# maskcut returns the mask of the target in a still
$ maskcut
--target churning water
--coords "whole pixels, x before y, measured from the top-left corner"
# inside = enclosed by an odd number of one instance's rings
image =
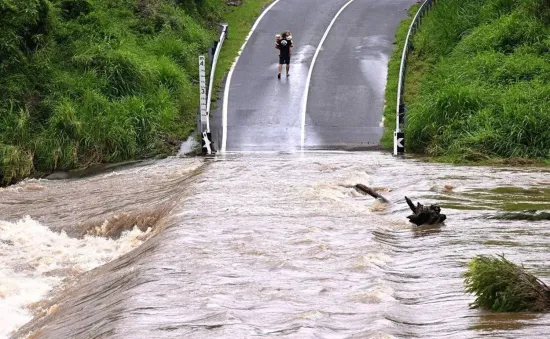
[[[13,337],[54,338],[424,338],[541,338],[550,336],[550,316],[543,314],[495,314],[468,308],[474,297],[463,293],[462,276],[467,260],[478,254],[504,254],[510,260],[523,264],[543,280],[550,281],[549,251],[550,222],[494,219],[503,213],[527,210],[550,210],[550,177],[545,169],[531,168],[457,167],[396,158],[381,152],[309,152],[305,153],[236,153],[205,160],[176,158],[84,179],[65,181],[29,180],[0,192],[0,335]],[[403,196],[425,204],[439,203],[447,217],[446,224],[434,227],[412,227],[405,217],[410,213]],[[357,192],[353,187],[357,182],[375,188],[391,202],[387,205]]]

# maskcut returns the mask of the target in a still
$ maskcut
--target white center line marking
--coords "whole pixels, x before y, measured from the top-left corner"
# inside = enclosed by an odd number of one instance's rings
[[[306,81],[305,87],[304,94],[302,98],[301,113],[301,148],[303,151],[305,139],[305,127],[307,104],[309,91],[309,87],[311,80],[312,72],[318,55],[322,46],[332,27],[336,20],[339,16],[349,4],[350,4],[355,0],[349,0],[336,14],[330,23],[325,32],[316,50],[309,68],[308,75]]]

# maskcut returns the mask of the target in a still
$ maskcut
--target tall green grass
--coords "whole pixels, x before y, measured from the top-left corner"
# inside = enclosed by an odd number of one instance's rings
[[[0,120],[0,185],[10,184],[28,176],[83,167],[100,162],[113,162],[172,153],[195,128],[198,103],[198,55],[204,54],[218,36],[218,24],[224,20],[230,24],[230,38],[226,41],[217,69],[217,83],[228,70],[253,22],[270,0],[246,0],[240,7],[229,6],[220,0],[132,0],[111,1],[90,0],[0,0]]]
[[[223,1],[215,0],[172,1],[168,0],[130,0],[112,1],[90,0],[0,0],[0,128],[0,184],[8,184],[30,175],[83,167],[99,162],[112,162],[169,153],[194,129],[198,95],[197,80],[198,76],[197,55],[205,53],[217,35],[217,26],[227,7]]]
[[[414,49],[409,60],[408,81],[414,78],[415,84],[406,87],[406,100],[409,105],[407,114],[406,129],[408,150],[455,162],[488,161],[500,158],[527,158],[547,161],[550,157],[550,0],[440,0],[423,21],[420,31],[413,37]],[[394,112],[386,112],[386,119],[390,118],[389,114]]]

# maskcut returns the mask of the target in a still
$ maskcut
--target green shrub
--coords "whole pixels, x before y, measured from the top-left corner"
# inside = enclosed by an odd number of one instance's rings
[[[491,256],[477,256],[469,262],[467,270],[464,275],[466,292],[475,294],[476,298],[472,306],[500,312],[512,312],[531,311],[536,312],[545,311],[550,309],[550,288],[542,281],[526,271],[523,266],[519,266],[509,261],[502,256],[495,257]]]
[[[47,0],[0,0],[0,30],[3,34],[0,34],[0,66],[3,71],[7,71],[7,67],[12,67],[24,62],[26,55],[43,46],[46,41],[46,37],[49,32],[49,6]]]
[[[80,16],[89,14],[92,10],[92,6],[90,2],[86,0],[64,0],[59,3],[59,7],[61,8],[63,17],[66,19],[74,19]]]

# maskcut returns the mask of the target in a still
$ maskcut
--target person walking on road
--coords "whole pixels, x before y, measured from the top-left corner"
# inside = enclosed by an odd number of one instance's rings
[[[290,31],[285,31],[284,33],[276,35],[276,39],[275,46],[279,51],[278,79],[282,78],[281,77],[282,68],[283,64],[286,64],[286,77],[290,76],[289,72],[290,68],[290,62],[291,52],[293,45],[292,36]]]

